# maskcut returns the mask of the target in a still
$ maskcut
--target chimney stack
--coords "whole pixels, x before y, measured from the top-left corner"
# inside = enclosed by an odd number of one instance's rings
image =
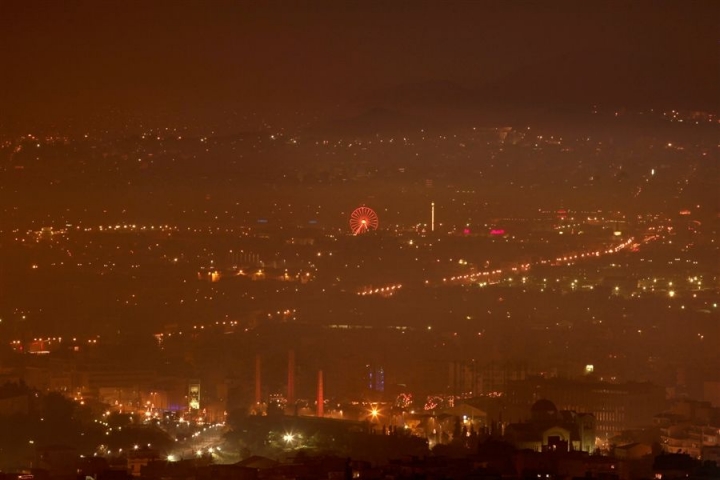
[[[287,401],[289,406],[295,404],[295,351],[291,349],[288,354],[288,369],[287,392]]]
[[[322,370],[318,370],[317,394],[317,408],[316,412],[318,417],[324,417],[324,393],[323,378],[323,374]]]
[[[256,354],[255,361],[255,405],[260,404],[262,400],[261,377],[261,358],[259,354]]]

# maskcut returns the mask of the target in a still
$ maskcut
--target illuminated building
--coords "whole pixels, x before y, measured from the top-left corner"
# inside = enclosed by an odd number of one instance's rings
[[[536,451],[577,451],[592,452],[595,448],[595,417],[591,414],[577,413],[573,411],[559,411],[550,400],[542,399],[534,403],[531,409],[531,418],[526,422],[507,425],[504,437],[519,449],[526,449]]]
[[[385,388],[385,376],[384,367],[375,365],[369,364],[366,367],[366,386],[368,390],[376,392],[384,392]]]
[[[542,399],[549,399],[560,410],[589,413],[593,414],[595,418],[597,436],[604,442],[614,435],[632,428],[652,425],[655,413],[664,411],[666,404],[664,388],[650,383],[639,383],[631,382],[620,384],[614,384],[590,380],[548,379],[535,377],[524,381],[512,382],[508,390],[508,399],[511,404],[520,405],[527,405]]]
[[[198,411],[200,408],[200,384],[198,380],[194,380],[189,383],[188,389],[188,408],[192,411]]]

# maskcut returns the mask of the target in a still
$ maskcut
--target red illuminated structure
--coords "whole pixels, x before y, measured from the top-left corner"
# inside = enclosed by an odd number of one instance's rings
[[[378,217],[374,210],[364,206],[356,209],[351,213],[350,220],[350,227],[353,234],[354,235],[362,234],[378,228],[379,222]]]
[[[322,370],[318,370],[317,394],[317,407],[316,411],[317,417],[324,417],[324,393],[323,378],[323,374]]]

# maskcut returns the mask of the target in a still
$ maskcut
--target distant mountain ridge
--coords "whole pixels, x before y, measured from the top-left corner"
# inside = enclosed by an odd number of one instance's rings
[[[394,109],[470,109],[507,106],[517,108],[586,108],[597,104],[609,107],[683,108],[716,111],[720,105],[720,63],[714,72],[702,70],[702,65],[681,65],[663,58],[664,51],[653,55],[599,48],[576,51],[517,69],[497,80],[467,86],[445,79],[401,84],[367,93],[350,101],[348,106],[360,111],[375,107]],[[688,75],[669,74],[670,69],[687,69]]]
[[[549,61],[525,67],[515,71],[501,79],[483,87],[483,96],[515,104],[534,105],[586,105],[599,104],[604,106],[654,108],[662,107],[716,110],[720,101],[720,68],[710,71],[698,71],[701,65],[680,65],[662,58],[663,51],[651,56],[628,51],[623,52],[607,49],[593,49],[574,52],[556,57]],[[669,74],[671,69],[686,69],[687,75]]]

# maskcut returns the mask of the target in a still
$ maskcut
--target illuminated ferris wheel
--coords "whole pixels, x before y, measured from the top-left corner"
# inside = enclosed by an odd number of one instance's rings
[[[350,227],[353,235],[356,235],[366,233],[371,230],[377,230],[379,222],[377,214],[372,209],[363,206],[356,209],[350,214]]]

